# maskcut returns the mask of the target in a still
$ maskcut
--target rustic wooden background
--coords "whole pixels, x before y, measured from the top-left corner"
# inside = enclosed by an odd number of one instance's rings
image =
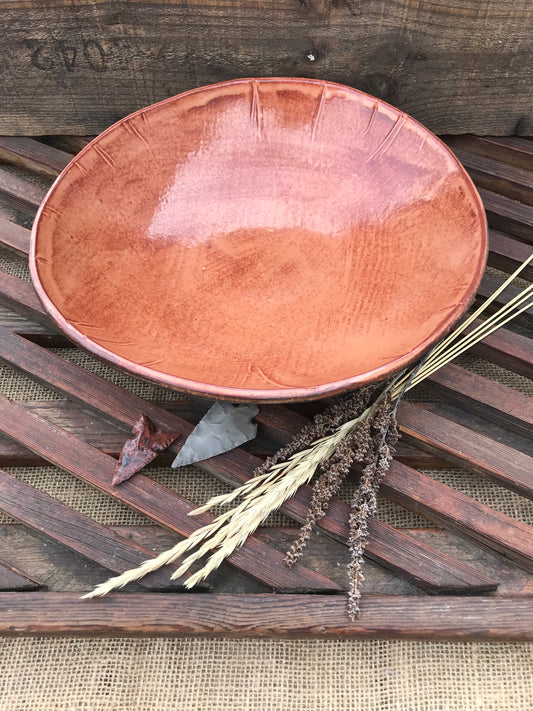
[[[533,3],[529,0],[284,0],[185,0],[181,2],[103,2],[99,0],[8,0],[1,3],[2,45],[0,49],[0,135],[95,134],[130,112],[196,86],[237,77],[254,76],[302,76],[322,78],[358,87],[391,103],[417,118],[435,133],[462,134],[533,135]]]

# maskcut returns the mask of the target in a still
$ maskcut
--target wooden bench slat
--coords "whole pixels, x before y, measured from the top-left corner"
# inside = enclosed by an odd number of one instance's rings
[[[460,148],[451,146],[453,151],[477,186],[529,205],[533,205],[533,172],[501,162],[492,158],[471,153]]]
[[[446,136],[445,141],[452,149],[456,148],[505,163],[527,171],[533,171],[533,146],[531,141],[515,136],[505,136],[500,137],[492,136],[459,135],[455,136]]]
[[[29,412],[23,408],[0,395],[0,431],[41,455],[48,461],[68,471],[91,485],[182,536],[188,536],[199,527],[211,522],[215,518],[210,514],[194,517],[187,516],[196,507],[193,503],[140,474],[116,487],[111,485],[116,462],[113,458]],[[228,562],[269,586],[282,590],[320,590],[339,591],[339,586],[323,576],[302,566],[297,569],[289,569],[283,562],[283,555],[251,535],[244,545],[228,558]]]
[[[14,222],[7,219],[0,215],[0,244],[19,256],[25,257],[29,254],[30,244],[30,231]]]
[[[512,237],[496,230],[489,230],[489,247],[488,264],[493,267],[509,273],[513,272],[531,255],[531,246],[512,238]],[[533,281],[533,264],[530,264],[522,271],[521,275],[525,280]]]
[[[454,463],[468,470],[489,478],[491,480],[524,496],[533,498],[533,458],[506,445],[459,424],[435,412],[429,406],[402,401],[399,406],[398,417],[401,431],[406,440],[431,451],[437,451]]]
[[[0,167],[0,197],[6,204],[31,216],[34,216],[47,191],[39,186],[26,179],[12,173],[4,168]]]
[[[25,408],[110,455],[116,458],[120,455],[125,439],[124,431],[89,413],[67,400],[41,401],[24,401],[20,403]],[[43,464],[45,460],[13,440],[0,435],[0,466],[38,466]],[[446,462],[429,453],[400,442],[397,449],[397,459],[410,466],[420,466],[426,468],[435,468],[447,466]],[[246,451],[262,458],[268,456],[276,447],[268,437],[260,421],[257,437],[246,445]],[[194,425],[200,417],[192,401],[185,401],[177,406],[174,402],[170,408],[166,404],[161,405]],[[176,455],[172,452],[163,452],[151,463],[155,466],[169,466]]]
[[[481,197],[487,213],[487,217],[489,225],[494,228],[513,235],[528,243],[533,243],[533,207],[480,187],[479,186],[478,191]]]
[[[70,398],[94,409],[129,427],[133,426],[140,412],[144,412],[159,428],[180,433],[185,438],[192,430],[191,424],[112,384],[5,330],[0,329],[0,360],[7,362]],[[420,585],[433,590],[441,588],[448,589],[451,581],[455,584],[461,579],[465,587],[477,586],[480,582],[478,575],[471,575],[471,571],[460,562],[432,551],[421,548],[419,544],[400,532],[390,528],[385,529],[379,522],[374,522],[373,534],[367,548],[368,555],[387,567],[398,570]],[[240,448],[203,462],[199,466],[235,487],[246,482],[260,461]],[[295,515],[292,506],[299,496],[304,497],[302,490],[279,510],[298,520],[302,519],[301,515]],[[319,528],[329,533],[329,524],[320,522]],[[175,452],[179,451],[179,444],[173,444],[169,449]],[[397,554],[400,549],[404,555]]]
[[[111,571],[119,574],[131,568],[136,567],[146,560],[155,557],[154,552],[136,544],[50,496],[19,480],[6,472],[0,470],[0,510],[43,535],[62,544]],[[175,584],[169,579],[174,565],[164,569],[153,572],[139,582],[144,588],[161,590],[178,589],[182,587],[183,579]]]
[[[0,592],[13,591],[32,591],[41,588],[42,586],[39,582],[0,560]]]
[[[533,378],[533,339],[512,331],[505,327],[499,329],[476,344],[469,349],[470,353],[522,376],[529,378]],[[471,328],[466,329],[467,334],[482,321],[476,319]]]
[[[484,302],[495,293],[502,283],[499,279],[486,273],[483,277],[476,294],[476,307]],[[510,284],[488,305],[484,313],[489,314],[493,313],[508,303],[514,298],[523,292],[523,288]],[[533,328],[533,306],[524,311],[517,317],[513,319],[513,323],[520,324],[528,328]]]
[[[529,571],[533,571],[533,527],[517,521],[424,474],[393,461],[389,470],[381,486],[381,492],[389,499],[444,526],[476,540],[501,553]]]
[[[174,595],[164,594],[151,596],[149,606],[143,593],[113,594],[102,599],[80,600],[77,593],[36,593],[30,595],[19,593],[0,593],[0,635],[58,635],[115,636],[128,635],[270,637],[394,638],[459,641],[476,640],[533,641],[533,606],[528,598],[401,596],[364,596],[362,600],[362,615],[357,621],[351,622],[346,613],[346,600],[340,596],[322,595],[238,595],[222,594],[194,595],[180,594],[178,606]]]
[[[12,137],[0,136],[0,162],[6,162],[48,178],[56,178],[72,158],[72,156],[54,147],[26,137]]]
[[[521,435],[530,436],[533,431],[533,400],[514,389],[471,372],[451,363],[427,377],[420,386],[437,396],[477,414],[486,419],[503,426]]]

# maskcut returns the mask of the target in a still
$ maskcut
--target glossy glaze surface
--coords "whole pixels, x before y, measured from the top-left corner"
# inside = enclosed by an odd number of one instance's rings
[[[480,199],[460,164],[440,141],[410,117],[376,99],[346,87],[312,80],[260,79],[229,82],[189,92],[127,117],[96,139],[67,167],[47,196],[34,225],[31,261],[32,276],[43,303],[61,327],[87,349],[137,374],[173,387],[231,399],[275,400],[316,397],[383,377],[411,361],[456,321],[475,292],[486,258],[486,223]]]

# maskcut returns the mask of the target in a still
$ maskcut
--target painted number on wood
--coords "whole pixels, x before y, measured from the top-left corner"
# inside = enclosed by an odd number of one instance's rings
[[[65,41],[44,42],[40,40],[28,39],[25,43],[30,52],[31,63],[38,69],[44,71],[58,71],[65,70],[70,73],[84,65],[92,71],[100,73],[105,72],[107,68],[107,55],[102,46],[97,40],[89,39],[78,45]]]

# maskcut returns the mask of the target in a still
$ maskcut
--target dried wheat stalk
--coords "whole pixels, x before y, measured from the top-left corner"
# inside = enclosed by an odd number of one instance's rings
[[[521,293],[465,336],[464,331],[494,300],[533,259],[533,253],[481,307],[439,344],[433,348],[420,364],[387,385],[379,394],[377,387],[368,387],[355,392],[318,417],[295,438],[255,471],[252,479],[229,494],[216,497],[190,514],[197,514],[219,505],[227,505],[242,496],[242,501],[228,511],[217,516],[212,523],[197,530],[187,539],[157,557],[98,586],[84,597],[99,596],[136,580],[185,554],[190,553],[172,577],[179,577],[204,555],[211,554],[205,565],[185,583],[189,588],[204,579],[253,532],[270,513],[276,510],[319,471],[307,517],[299,536],[287,554],[286,563],[292,566],[301,555],[313,527],[325,514],[329,500],[334,496],[354,461],[364,463],[362,474],[351,505],[349,546],[351,553],[348,612],[353,619],[358,615],[361,593],[363,556],[368,536],[368,524],[375,513],[378,487],[389,467],[398,435],[395,414],[399,399],[408,390],[479,341],[533,305],[533,285],[523,289]]]

